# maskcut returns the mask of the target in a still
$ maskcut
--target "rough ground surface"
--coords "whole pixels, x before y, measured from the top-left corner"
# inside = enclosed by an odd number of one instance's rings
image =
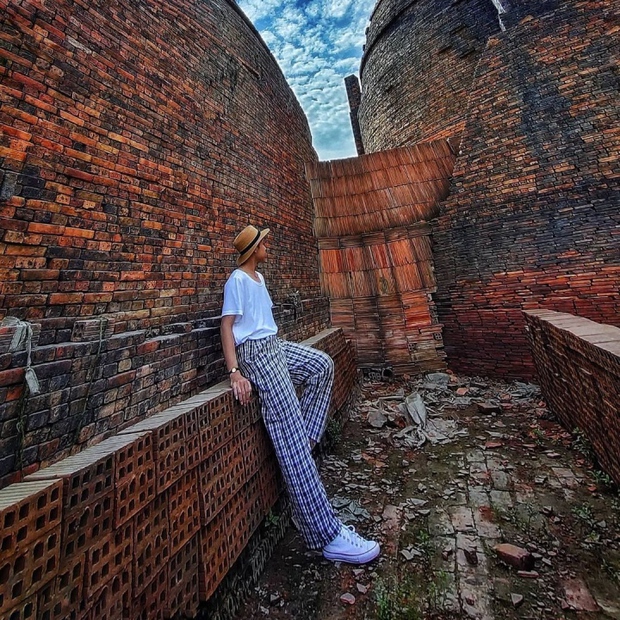
[[[390,384],[367,382],[346,426],[336,438],[334,451],[323,459],[322,474],[335,508],[346,522],[383,543],[382,558],[364,568],[326,563],[319,554],[306,551],[298,534],[292,528],[274,554],[257,589],[238,614],[238,620],[273,618],[337,620],[341,619],[502,618],[613,618],[620,619],[620,497],[591,462],[587,442],[564,431],[546,410],[536,386],[519,383],[508,384],[439,374]],[[428,417],[424,445],[403,401],[413,391],[422,395]],[[507,542],[519,548],[501,559],[494,547]],[[410,409],[415,414],[415,399],[409,399]]]

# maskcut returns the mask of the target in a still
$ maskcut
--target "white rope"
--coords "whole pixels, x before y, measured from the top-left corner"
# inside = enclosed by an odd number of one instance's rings
[[[6,317],[3,323],[9,326],[15,325],[15,331],[9,348],[9,352],[15,352],[25,348],[27,354],[27,358],[25,372],[25,377],[30,393],[36,395],[40,393],[40,385],[36,373],[31,364],[32,339],[33,335],[32,325],[28,321],[23,321],[14,317]]]

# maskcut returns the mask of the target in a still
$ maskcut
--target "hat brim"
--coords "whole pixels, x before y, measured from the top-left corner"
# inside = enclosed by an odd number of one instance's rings
[[[271,230],[267,228],[260,232],[259,236],[255,243],[242,253],[237,259],[237,265],[240,266],[248,260],[255,251],[260,243],[264,238]]]

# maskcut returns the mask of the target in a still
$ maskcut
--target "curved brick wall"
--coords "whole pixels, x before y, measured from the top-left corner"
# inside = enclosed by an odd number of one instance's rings
[[[233,0],[136,0],[129,3],[118,0],[0,0],[0,319],[11,316],[30,321],[33,327],[33,364],[42,386],[40,395],[25,395],[24,386],[25,348],[10,352],[15,326],[0,325],[0,487],[17,469],[28,471],[96,441],[130,423],[198,391],[222,376],[218,322],[223,282],[234,265],[232,236],[249,221],[271,228],[271,264],[266,267],[283,333],[300,340],[328,325],[327,301],[320,296],[316,242],[312,232],[312,203],[303,163],[316,160],[306,119],[271,54]]]
[[[270,53],[233,2],[140,0],[135,2],[65,0],[0,2],[3,37],[0,45],[3,137],[1,145],[3,241],[1,312],[30,319],[122,313],[146,326],[161,323],[161,317],[186,312],[196,316],[217,304],[211,289],[221,287],[233,257],[222,254],[240,223],[252,219],[276,229],[278,249],[292,262],[284,284],[296,289],[308,288],[307,266],[293,247],[312,246],[310,198],[303,175],[303,162],[315,158],[305,117]]]
[[[382,150],[426,140],[445,138],[457,135],[462,131],[466,115],[466,104],[475,68],[489,36],[499,31],[498,13],[490,0],[467,0],[456,4],[449,0],[379,0],[371,19],[360,75],[362,86],[362,96],[358,114],[365,153]]]
[[[530,19],[492,40],[481,60],[470,98],[470,112],[454,173],[451,196],[442,206],[442,214],[434,224],[434,253],[438,287],[436,298],[450,367],[469,373],[529,377],[534,370],[526,339],[522,309],[543,308],[576,314],[604,324],[620,325],[620,237],[619,187],[620,113],[617,103],[617,80],[613,64],[618,15],[607,2],[572,2],[541,20]]]

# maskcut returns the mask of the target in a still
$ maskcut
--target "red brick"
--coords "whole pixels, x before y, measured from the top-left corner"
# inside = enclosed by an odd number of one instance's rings
[[[231,565],[228,543],[227,528],[224,510],[211,520],[207,525],[202,527],[201,542],[201,563],[199,569],[199,590],[201,600],[208,600],[227,573]]]
[[[245,472],[240,440],[239,438],[234,438],[205,460],[199,467],[198,475],[200,484],[201,512],[201,520],[203,525],[209,522],[241,487],[245,479]]]
[[[155,463],[156,485],[156,493],[159,494],[180,478],[187,471],[186,450],[186,434],[185,411],[172,408],[159,414],[154,415],[140,423],[123,430],[123,434],[130,434],[150,431],[153,435],[153,451]],[[135,371],[130,371],[124,375],[133,374],[135,377]]]
[[[169,599],[168,608],[171,616],[180,613],[187,617],[194,617],[199,605],[199,568],[202,563],[202,550],[200,542],[200,535],[196,534],[171,558],[169,566]]]
[[[158,568],[167,564],[170,556],[170,528],[168,508],[168,493],[165,492],[158,496],[135,516],[133,571],[132,575],[134,591],[137,596],[145,589],[154,577]]]
[[[168,494],[170,527],[170,554],[174,555],[199,531],[201,522],[200,513],[199,487],[196,468],[186,474],[170,487]]]
[[[83,588],[85,565],[85,557],[81,556],[68,563],[61,563],[57,577],[37,593],[37,617],[52,620],[59,620],[78,616],[81,612],[81,607],[83,603]]]

